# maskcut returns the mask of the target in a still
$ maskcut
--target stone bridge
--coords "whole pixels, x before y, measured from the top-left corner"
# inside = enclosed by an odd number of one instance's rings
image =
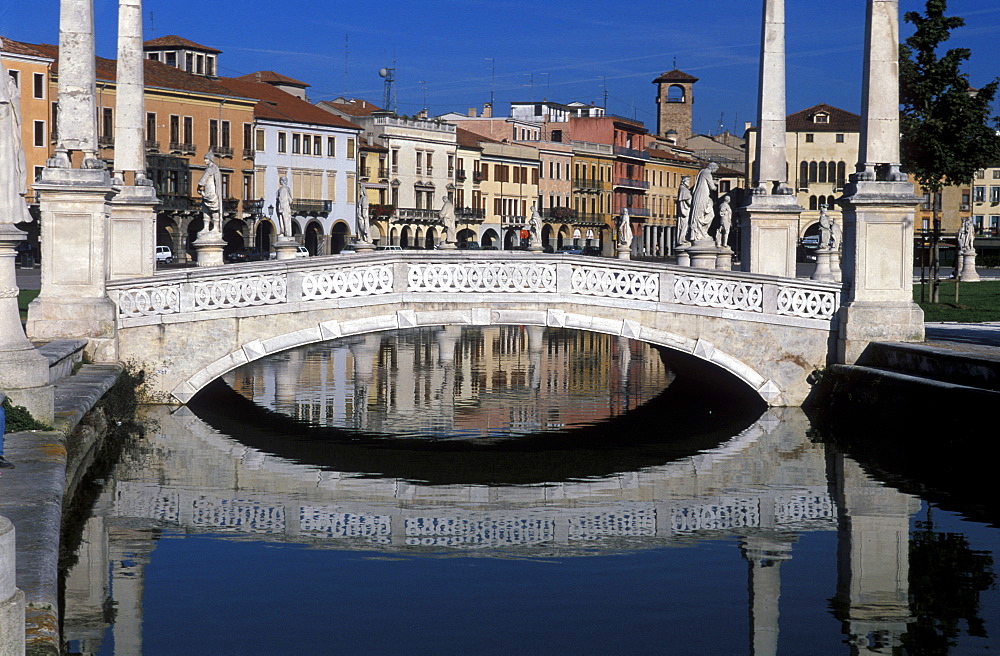
[[[771,406],[800,405],[809,392],[809,375],[835,358],[841,285],[806,280],[638,262],[512,252],[405,252],[323,257],[245,265],[182,270],[108,283],[108,294],[116,306],[118,356],[123,361],[134,360],[155,372],[154,390],[185,403],[212,380],[250,361],[297,346],[351,335],[424,326],[507,324],[564,327],[624,336],[694,356],[734,375]]]

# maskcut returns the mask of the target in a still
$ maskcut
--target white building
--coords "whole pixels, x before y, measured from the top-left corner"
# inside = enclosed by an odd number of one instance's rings
[[[322,110],[267,80],[273,77],[252,74],[239,78],[227,78],[222,81],[229,88],[243,96],[260,99],[255,108],[254,141],[255,154],[254,187],[258,202],[255,236],[257,247],[266,248],[260,241],[270,241],[275,229],[276,217],[274,208],[280,177],[287,177],[292,190],[293,232],[313,254],[338,253],[356,232],[357,165],[359,126],[338,116]]]

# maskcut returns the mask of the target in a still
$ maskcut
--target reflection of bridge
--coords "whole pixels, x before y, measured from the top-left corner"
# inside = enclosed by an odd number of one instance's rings
[[[506,324],[566,327],[624,336],[689,354],[732,373],[772,405],[797,405],[807,396],[809,374],[828,363],[836,337],[835,315],[841,303],[838,285],[768,276],[566,256],[543,256],[515,253],[397,253],[321,258],[238,267],[197,269],[108,283],[108,290],[117,307],[117,340],[120,360],[135,359],[157,371],[156,386],[184,402],[215,378],[249,361],[297,346],[357,334],[421,326]]]
[[[488,553],[504,556],[559,556],[680,545],[721,537],[737,537],[748,564],[750,614],[755,654],[776,654],[781,562],[794,557],[794,544],[802,531],[839,531],[837,603],[835,613],[861,654],[896,642],[908,622],[908,520],[917,507],[913,498],[874,483],[851,461],[807,440],[805,415],[796,410],[773,410],[740,435],[715,449],[669,463],[590,479],[555,482],[542,486],[424,485],[391,478],[370,478],[294,464],[247,447],[209,427],[185,408],[172,412],[156,408],[158,435],[149,439],[131,461],[120,466],[85,531],[81,560],[67,576],[67,638],[101,638],[92,623],[110,595],[118,611],[115,627],[116,644],[126,654],[141,637],[143,573],[156,545],[149,528],[254,535],[256,539],[300,542],[312,545],[419,553],[423,550]],[[865,640],[873,635],[878,644],[865,651]],[[109,562],[113,584],[108,587]]]

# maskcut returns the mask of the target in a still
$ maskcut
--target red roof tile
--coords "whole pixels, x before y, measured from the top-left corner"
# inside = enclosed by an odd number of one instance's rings
[[[144,50],[157,49],[173,47],[188,49],[199,50],[210,53],[219,54],[223,51],[201,45],[177,35],[168,35],[145,41],[143,45]]]
[[[264,82],[247,81],[241,78],[222,78],[219,83],[239,95],[259,99],[254,111],[256,117],[276,121],[309,123],[360,130],[359,126],[272,85]]]
[[[786,130],[790,132],[860,132],[860,116],[827,104],[822,103],[801,111],[788,115],[786,121]],[[827,123],[814,123],[814,115],[825,112],[829,118]]]
[[[653,83],[674,82],[683,82],[692,83],[697,82],[699,78],[690,75],[675,68],[667,72],[662,73],[660,76],[653,80]]]
[[[321,101],[318,105],[327,107],[330,110],[334,110],[348,115],[362,117],[371,115],[376,112],[384,111],[382,108],[367,101],[359,99],[352,99],[347,103],[336,103],[329,101]]]
[[[273,84],[281,84],[305,88],[311,86],[307,83],[280,74],[273,71],[260,71],[253,73],[237,77],[232,79],[251,82],[263,82]]]

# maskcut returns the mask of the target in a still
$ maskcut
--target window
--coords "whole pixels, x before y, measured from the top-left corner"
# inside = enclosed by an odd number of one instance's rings
[[[184,135],[183,143],[190,147],[194,143],[193,132],[193,117],[189,116],[185,116],[183,120],[183,137]]]
[[[998,233],[1000,233],[1000,216],[996,215],[991,215],[989,221],[989,229],[990,233],[994,236],[998,236]]]
[[[156,114],[152,112],[148,112],[146,116],[146,140],[152,142],[156,142]]]
[[[222,189],[222,193],[221,193],[223,200],[231,197],[229,192],[230,186],[230,173],[222,173],[221,175]]]
[[[204,73],[204,55],[199,54],[197,57],[196,73],[200,75]]]
[[[814,134],[808,133],[805,136],[805,142],[808,143],[813,143],[814,141]]]
[[[355,140],[352,138],[347,138],[347,159],[355,159]]]
[[[336,142],[335,137],[327,137],[327,157],[336,157]]]
[[[165,64],[172,67],[177,67],[177,57],[176,52],[173,51],[165,53]]]
[[[432,174],[433,170],[432,159],[432,153],[428,152],[425,157],[426,163],[426,168],[428,175]]]
[[[423,153],[419,152],[416,153],[416,158],[415,171],[418,175],[422,173],[422,169]]]
[[[310,135],[303,135],[303,148],[302,153],[305,155],[310,155],[312,151],[311,149],[312,139]]]
[[[190,73],[194,73],[194,57],[192,53],[186,53],[185,60],[185,70]]]
[[[215,57],[209,56],[206,60],[206,75],[214,77],[215,75]]]
[[[809,166],[807,162],[803,161],[800,164],[800,168],[799,181],[798,188],[804,188],[808,186],[809,178]]]
[[[100,136],[110,138],[114,136],[113,109],[109,107],[105,107],[101,109],[101,129]]]
[[[277,145],[277,149],[279,153],[287,153],[287,133],[283,132],[279,132],[278,135]]]
[[[169,140],[172,144],[176,144],[180,142],[180,117],[176,115],[170,115],[169,120]],[[171,145],[171,149],[173,149],[173,145]]]
[[[245,200],[249,200],[253,199],[253,176],[249,174],[243,174],[243,194],[242,198]]]
[[[149,53],[148,55],[148,59],[155,61],[160,61],[160,58],[159,53]]]
[[[996,169],[992,169],[992,178],[995,179],[1000,179],[1000,168]]]
[[[398,149],[391,149],[391,165],[392,173],[398,173],[398,169],[399,151]]]
[[[931,202],[930,199],[930,193],[923,193],[922,210],[929,211],[930,209]]]
[[[301,154],[301,135],[292,133],[292,154]]]
[[[254,140],[253,137],[253,128],[252,124],[248,123],[243,123],[243,149],[246,151],[251,149]]]
[[[814,116],[814,123],[820,124],[824,124],[829,123],[829,115],[825,113],[819,113]]]
[[[973,202],[981,203],[985,201],[985,186],[974,186],[973,189]]]
[[[34,166],[34,179],[36,182],[39,181],[43,173],[45,166]]]
[[[1000,203],[1000,187],[996,186],[990,186],[990,203]]]
[[[219,146],[218,140],[219,124],[218,120],[214,119],[210,119],[209,124],[209,144],[211,148],[215,148]]]
[[[34,146],[39,147],[45,147],[45,121],[36,120],[34,123]]]
[[[222,130],[221,141],[221,146],[224,148],[231,148],[231,128],[230,121],[224,120],[221,123]]]
[[[349,173],[346,177],[346,185],[347,203],[352,204],[356,202],[356,194],[357,190],[355,182],[355,176]]]
[[[322,156],[322,137],[318,136],[313,136],[313,154],[317,156]]]
[[[976,171],[975,178],[978,179],[985,179],[985,171],[984,169],[980,169]]]
[[[836,134],[836,143],[845,143],[845,134],[841,133],[837,133],[839,134]]]
[[[45,99],[45,77],[44,73],[33,73],[33,97],[37,99]]]

